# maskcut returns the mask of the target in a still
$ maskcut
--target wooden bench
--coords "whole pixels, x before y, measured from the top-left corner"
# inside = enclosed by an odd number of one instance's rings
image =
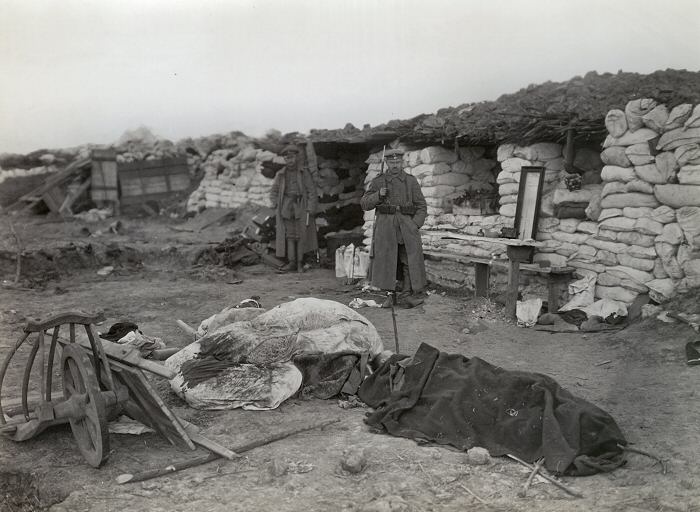
[[[508,269],[508,285],[506,293],[506,313],[511,318],[516,319],[516,309],[519,286],[519,271],[523,270],[542,274],[547,276],[548,290],[548,312],[556,312],[559,307],[559,297],[562,285],[566,285],[575,269],[571,267],[543,267],[537,264],[528,263],[537,244],[534,240],[523,240],[481,237],[448,232],[442,234],[444,238],[452,238],[464,240],[494,243],[501,243],[506,245],[508,260],[490,259],[437,251],[423,251],[424,255],[429,257],[454,261],[475,266],[475,284],[476,296],[486,297],[488,293],[490,274],[490,267],[497,266]]]

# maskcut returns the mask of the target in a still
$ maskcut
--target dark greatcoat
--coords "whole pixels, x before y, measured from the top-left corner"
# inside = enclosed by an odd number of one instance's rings
[[[395,290],[398,259],[397,224],[403,239],[407,254],[411,288],[415,291],[423,290],[427,284],[420,231],[427,214],[427,205],[419,184],[415,177],[402,171],[399,176],[389,180],[386,174],[382,174],[372,181],[361,200],[361,207],[366,211],[374,209],[380,203],[379,188],[386,186],[389,190],[389,202],[385,200],[387,204],[415,207],[416,212],[413,216],[400,213],[386,214],[375,212],[374,229],[371,251],[371,285],[384,290]]]
[[[300,236],[298,241],[301,245],[301,254],[318,250],[317,230],[314,217],[317,209],[318,198],[315,184],[308,168],[302,166],[297,174],[298,180],[298,190],[302,192],[301,199],[302,218],[298,220],[298,225],[297,229]],[[286,181],[286,168],[282,168],[276,175],[270,191],[270,200],[276,210],[276,237],[275,244],[276,256],[282,258],[286,256],[286,240],[284,224],[281,213]],[[309,212],[309,224],[306,226],[306,212]]]

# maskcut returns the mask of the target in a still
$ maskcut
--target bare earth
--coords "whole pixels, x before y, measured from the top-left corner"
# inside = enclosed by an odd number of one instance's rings
[[[203,434],[232,448],[277,432],[334,419],[341,420],[325,428],[308,431],[251,451],[238,461],[219,461],[141,483],[117,485],[116,476],[164,466],[205,453],[187,451],[172,446],[155,434],[110,436],[111,457],[99,471],[87,466],[77,450],[69,427],[58,427],[22,444],[1,437],[0,510],[103,511],[326,511],[339,510],[390,511],[468,510],[569,511],[609,510],[700,511],[700,409],[697,389],[700,368],[685,365],[684,344],[698,335],[686,326],[645,320],[613,333],[549,334],[504,323],[499,305],[452,294],[434,294],[418,309],[397,311],[401,352],[411,353],[424,341],[442,350],[480,357],[501,367],[549,374],[565,388],[610,412],[634,447],[662,456],[669,466],[666,474],[648,457],[629,453],[627,465],[611,473],[579,478],[562,478],[563,483],[586,496],[579,500],[543,481],[535,480],[526,497],[517,497],[530,471],[509,459],[498,458],[483,466],[468,465],[465,453],[371,432],[363,420],[367,408],[340,408],[337,400],[289,400],[275,411],[196,411],[174,396],[164,381],[153,378],[161,395],[178,414],[203,428]],[[212,267],[191,268],[190,260],[203,244],[223,240],[227,227],[214,227],[195,234],[172,229],[180,221],[124,219],[121,233],[86,238],[79,230],[85,225],[93,232],[110,224],[48,223],[30,219],[13,220],[27,252],[91,243],[97,255],[91,263],[66,253],[42,265],[27,257],[25,289],[0,288],[0,361],[19,337],[27,318],[69,309],[104,310],[108,324],[126,319],[136,322],[145,334],[161,337],[169,346],[183,347],[192,340],[174,323],[177,318],[196,326],[202,319],[254,294],[268,307],[297,297],[310,296],[348,303],[353,297],[376,298],[339,283],[331,269],[312,269],[303,274],[280,275],[261,265],[232,270]],[[359,311],[375,324],[387,348],[394,348],[390,310],[366,308]],[[352,447],[365,448],[369,466],[359,474],[348,474],[339,467],[344,450]],[[2,391],[4,399],[19,398],[22,366],[13,365]],[[7,255],[15,250],[5,217],[1,224],[1,250]],[[6,255],[0,266],[0,279],[14,279],[14,264]],[[485,330],[474,334],[461,333],[480,316]],[[97,268],[114,260],[115,271],[103,278],[96,274]],[[112,247],[111,260],[105,260],[104,249]]]

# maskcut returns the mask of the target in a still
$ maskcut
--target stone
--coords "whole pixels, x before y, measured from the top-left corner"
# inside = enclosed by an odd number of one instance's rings
[[[276,477],[280,477],[284,475],[288,472],[289,466],[285,461],[278,459],[274,459],[268,463],[267,467],[267,471],[271,476]]]
[[[479,447],[473,447],[468,450],[466,456],[467,463],[470,465],[486,465],[491,462],[491,458],[489,452],[485,448]]]
[[[686,185],[664,184],[654,186],[654,195],[660,203],[677,209],[686,206],[700,206],[700,185]]]
[[[605,117],[605,127],[612,137],[622,137],[627,132],[628,128],[627,120],[624,111],[617,109],[613,109],[608,112]]]
[[[358,474],[362,472],[367,467],[367,457],[364,449],[356,447],[352,447],[343,451],[341,462],[341,468],[349,473]]]

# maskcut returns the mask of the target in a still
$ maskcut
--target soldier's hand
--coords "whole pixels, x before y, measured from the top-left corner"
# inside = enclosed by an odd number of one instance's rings
[[[387,187],[381,187],[379,190],[379,197],[382,198],[386,197],[388,193],[388,191]]]

